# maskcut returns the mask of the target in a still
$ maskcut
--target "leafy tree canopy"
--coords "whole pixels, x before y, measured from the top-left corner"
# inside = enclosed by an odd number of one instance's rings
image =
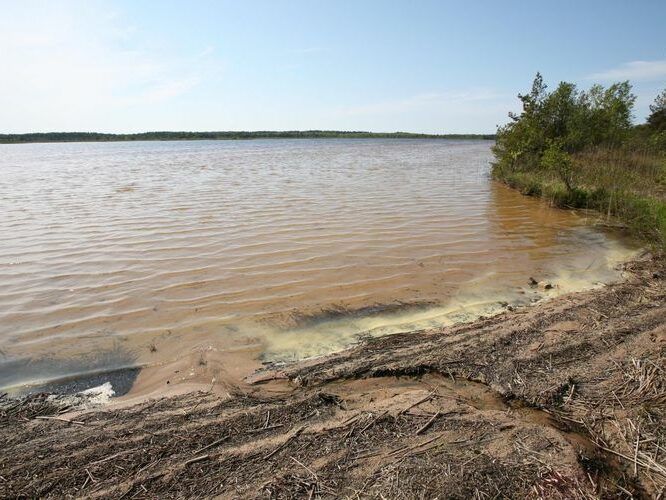
[[[522,103],[522,112],[518,114],[509,113],[510,123],[498,129],[496,145],[494,151],[498,160],[496,169],[525,170],[547,168],[552,170],[559,161],[564,167],[555,169],[562,173],[565,184],[570,185],[570,162],[566,157],[587,147],[600,145],[613,146],[619,145],[626,141],[632,130],[632,116],[635,99],[628,81],[616,83],[606,88],[600,85],[594,85],[588,90],[580,90],[572,83],[562,82],[550,93],[541,74],[537,73],[530,92],[518,96]]]

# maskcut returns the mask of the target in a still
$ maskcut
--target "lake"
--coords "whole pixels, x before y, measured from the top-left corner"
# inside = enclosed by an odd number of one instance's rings
[[[584,214],[558,210],[490,181],[491,141],[359,139],[329,139],[0,145],[0,388],[33,387],[79,375],[103,374],[118,368],[144,367],[143,387],[156,389],[165,384],[237,380],[265,362],[299,359],[337,351],[365,336],[439,327],[502,311],[506,304],[527,304],[555,294],[591,287],[619,278],[615,265],[632,254],[634,245],[598,227]],[[547,292],[527,284],[530,276],[557,285]]]

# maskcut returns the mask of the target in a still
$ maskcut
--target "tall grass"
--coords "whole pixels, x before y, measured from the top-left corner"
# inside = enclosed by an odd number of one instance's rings
[[[541,169],[525,169],[505,171],[496,167],[493,173],[496,178],[528,195],[543,197],[554,206],[564,208],[581,208],[594,209],[607,218],[616,218],[622,221],[631,234],[651,242],[661,250],[666,250],[666,154],[647,150],[642,151],[603,147],[598,147],[573,154],[573,182],[570,190],[555,172]]]

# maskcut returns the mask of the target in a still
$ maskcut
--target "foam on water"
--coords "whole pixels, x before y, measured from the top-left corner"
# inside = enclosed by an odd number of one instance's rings
[[[411,309],[403,313],[381,314],[358,318],[343,318],[330,321],[323,321],[314,326],[280,331],[263,331],[265,346],[264,359],[272,361],[289,361],[325,355],[345,348],[368,336],[372,337],[440,328],[460,323],[471,322],[483,316],[487,317],[506,311],[507,305],[518,306],[533,305],[541,301],[569,293],[597,288],[621,279],[620,264],[629,260],[637,255],[638,250],[626,247],[618,242],[609,242],[608,252],[590,258],[586,267],[566,266],[539,277],[553,286],[547,290],[529,285],[527,275],[524,280],[524,286],[508,288],[502,283],[498,286],[495,271],[479,277],[464,286],[442,306]]]

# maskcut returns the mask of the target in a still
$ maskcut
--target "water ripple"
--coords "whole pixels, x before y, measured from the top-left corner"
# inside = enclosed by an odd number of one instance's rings
[[[611,254],[626,248],[621,241],[586,227],[586,220],[571,213],[554,210],[489,181],[490,143],[482,141],[354,140],[259,140],[146,143],[0,145],[0,328],[0,365],[30,358],[83,355],[118,348],[132,352],[138,366],[158,365],[207,345],[222,350],[263,344],[265,355],[294,350],[296,356],[316,354],[343,345],[362,332],[391,332],[399,327],[444,324],[473,304],[485,307],[498,297],[515,295],[528,276],[575,275],[585,269],[590,282],[608,277]],[[414,316],[395,317],[396,305],[426,304],[433,309]],[[151,352],[145,346],[165,341],[174,349]],[[304,318],[325,318],[321,323],[298,324]],[[589,255],[602,255],[591,268]]]

